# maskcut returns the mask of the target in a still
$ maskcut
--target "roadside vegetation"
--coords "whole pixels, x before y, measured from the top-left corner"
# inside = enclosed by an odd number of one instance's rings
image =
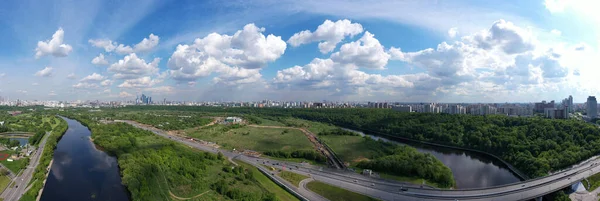
[[[591,192],[599,187],[600,187],[600,172],[589,177],[585,180],[582,180],[582,183],[587,190]]]
[[[92,120],[102,116],[102,113],[84,113],[79,115],[74,113],[65,113],[64,115],[77,120],[90,128],[94,142],[106,152],[117,157],[122,177],[122,182],[127,188],[130,193],[132,200],[174,200],[174,197],[189,198],[197,200],[291,200],[288,194],[283,194],[283,189],[279,188],[273,183],[267,183],[268,179],[255,170],[244,165],[238,166],[233,165],[221,155],[198,151],[187,146],[165,139],[150,132],[122,123],[103,124]]]
[[[306,185],[308,189],[330,200],[335,201],[376,201],[378,200],[361,194],[350,191],[334,186],[324,183],[317,181],[311,181]]]
[[[303,180],[309,178],[309,177],[295,173],[288,171],[283,171],[278,175],[282,178],[286,180],[292,184],[297,187],[299,187],[299,183]]]
[[[53,120],[47,121],[56,123],[51,126],[51,134],[47,138],[46,144],[44,148],[43,152],[40,158],[40,162],[36,168],[30,183],[31,187],[28,191],[24,193],[20,200],[21,201],[34,201],[38,195],[43,186],[43,182],[46,178],[46,174],[48,173],[49,169],[47,169],[53,157],[54,151],[60,139],[64,134],[68,128],[67,122],[60,118],[53,116],[48,116]]]

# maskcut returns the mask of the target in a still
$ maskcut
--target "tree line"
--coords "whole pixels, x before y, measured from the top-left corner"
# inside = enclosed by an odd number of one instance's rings
[[[385,109],[354,108],[350,109],[294,109],[272,108],[221,108],[178,106],[145,106],[128,109],[146,110],[161,109],[214,113],[233,113],[262,116],[291,117],[334,124],[338,126],[359,130],[374,134],[384,134],[428,142],[479,150],[496,155],[532,177],[546,176],[549,172],[563,169],[600,153],[600,130],[591,124],[576,120],[547,119],[536,117],[510,117],[502,115],[489,115],[485,116],[419,113],[403,113]]]
[[[268,156],[280,158],[300,158],[318,162],[319,163],[325,163],[328,159],[314,150],[296,150],[292,151],[276,150],[272,150],[270,151],[265,151],[264,154]]]

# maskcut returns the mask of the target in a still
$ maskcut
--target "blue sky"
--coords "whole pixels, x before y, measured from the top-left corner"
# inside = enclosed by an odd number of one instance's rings
[[[587,95],[597,95],[600,82],[595,64],[598,57],[600,15],[593,10],[599,3],[588,1],[537,0],[533,1],[408,1],[381,0],[279,1],[113,1],[91,0],[87,1],[5,1],[0,3],[0,78],[0,96],[13,99],[64,100],[130,100],[143,93],[153,96],[155,100],[219,100],[246,101],[267,99],[286,100],[430,101],[435,102],[530,102],[545,99],[561,99],[571,94],[582,103]]]

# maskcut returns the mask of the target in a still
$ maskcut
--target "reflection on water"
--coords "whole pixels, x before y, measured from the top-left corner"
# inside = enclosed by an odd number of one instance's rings
[[[344,129],[355,132],[363,136],[367,135],[374,139],[392,143],[408,145],[416,148],[419,152],[430,153],[451,169],[456,182],[457,188],[479,188],[495,186],[513,183],[520,181],[519,177],[515,175],[512,171],[508,169],[504,163],[488,156],[487,155],[448,148],[427,145],[394,139],[393,140],[382,137],[366,134],[362,132],[349,129]]]
[[[97,149],[89,139],[90,131],[78,122],[66,118],[69,128],[58,144],[54,154],[54,159],[48,179],[41,197],[41,201],[63,201],[107,200],[122,201],[129,200],[127,192],[125,188],[121,183],[118,166],[116,159]]]

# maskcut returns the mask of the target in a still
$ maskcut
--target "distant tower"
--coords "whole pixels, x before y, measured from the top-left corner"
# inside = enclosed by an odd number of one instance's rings
[[[568,99],[568,112],[570,113],[574,112],[573,107],[573,97],[570,95]]]
[[[597,101],[595,97],[596,96],[589,96],[587,99],[587,108],[586,113],[587,111],[587,116],[588,116],[592,119],[597,118]]]

